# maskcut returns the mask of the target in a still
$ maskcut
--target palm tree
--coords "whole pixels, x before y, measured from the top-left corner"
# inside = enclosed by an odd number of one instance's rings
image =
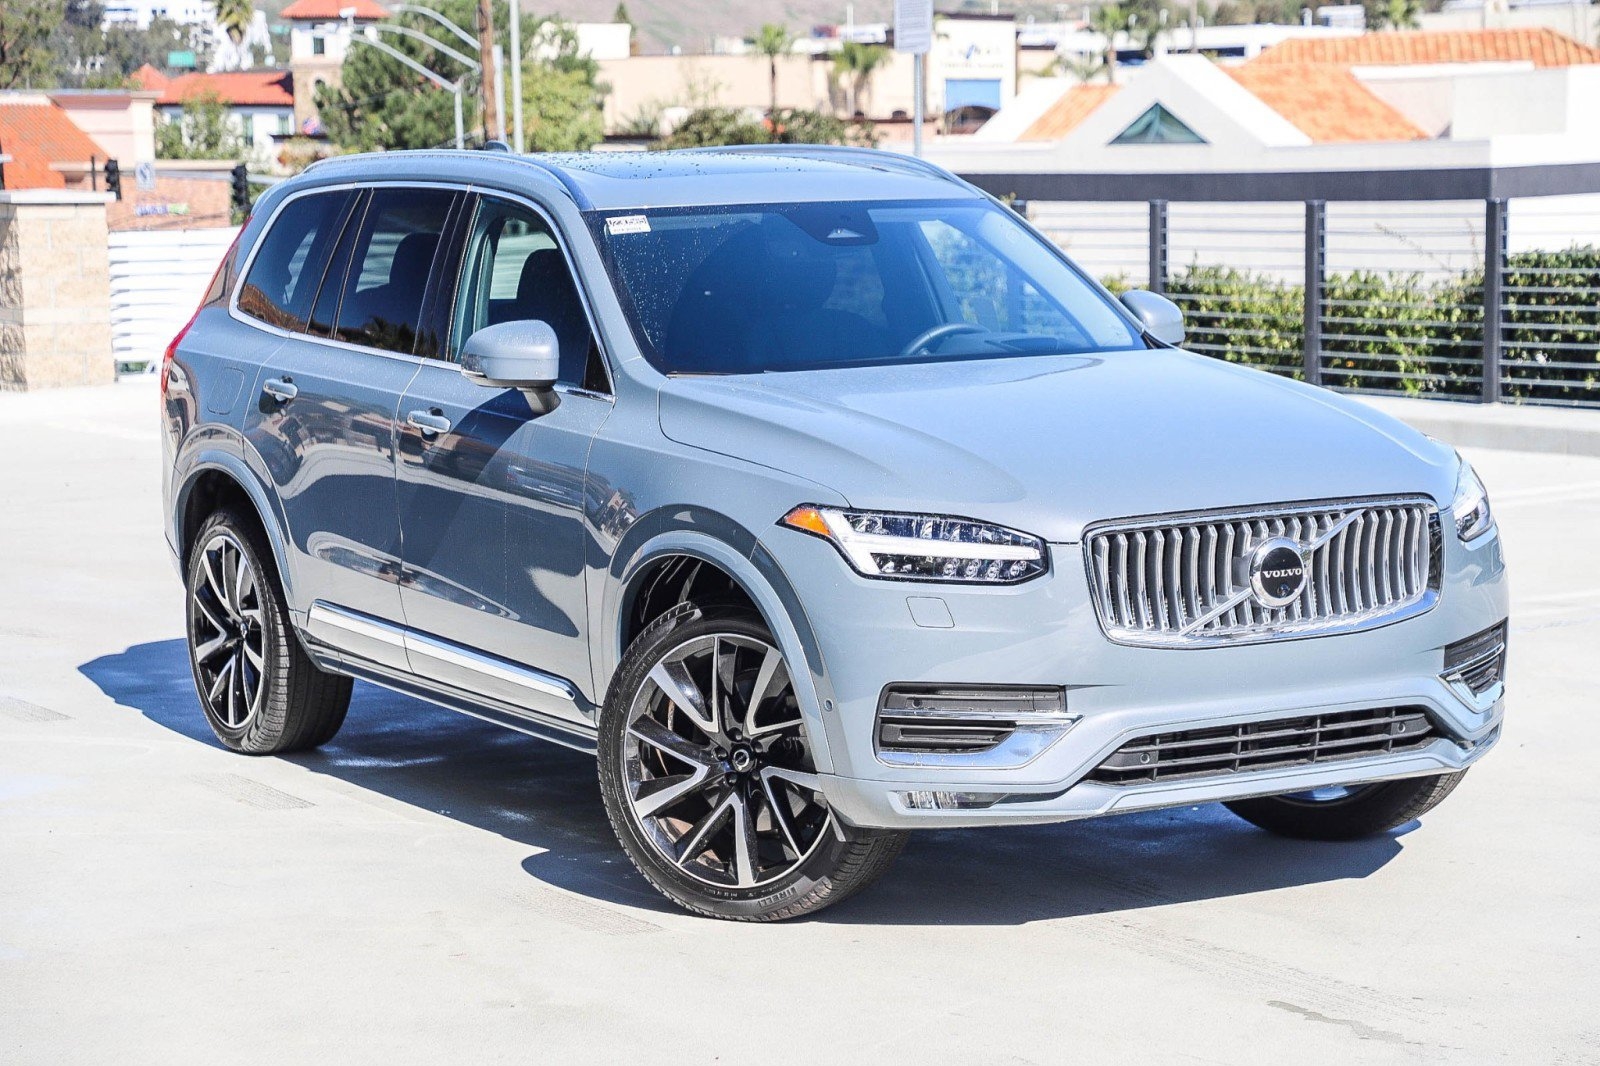
[[[850,93],[849,100],[850,117],[854,118],[859,109],[859,98],[873,71],[887,60],[889,52],[886,47],[846,41],[834,59],[835,75],[848,80]]]
[[[1115,39],[1117,34],[1127,28],[1128,13],[1119,4],[1105,4],[1094,11],[1090,20],[1090,28],[1106,38],[1104,70],[1105,69],[1108,83],[1115,83],[1117,57]]]
[[[1381,13],[1380,28],[1401,29],[1416,28],[1420,23],[1420,4],[1415,0],[1386,0]]]
[[[236,46],[242,42],[254,18],[253,0],[216,0],[216,23],[224,30]]]
[[[767,57],[769,65],[769,87],[770,91],[769,116],[775,115],[777,108],[777,61],[779,57],[789,54],[796,40],[785,25],[768,23],[761,26],[754,43],[755,49],[758,53]]]

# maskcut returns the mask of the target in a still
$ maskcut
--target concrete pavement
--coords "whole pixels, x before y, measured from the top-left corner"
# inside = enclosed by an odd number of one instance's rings
[[[1212,806],[1057,826],[922,834],[878,887],[812,920],[764,928],[711,922],[672,911],[632,872],[605,823],[589,759],[364,685],[343,731],[323,752],[279,760],[230,755],[212,740],[194,700],[181,639],[181,590],[161,537],[154,383],[142,378],[104,388],[0,397],[0,1061],[7,1063],[875,1062],[956,1063],[1592,1063],[1600,1061],[1600,813],[1589,758],[1600,746],[1594,679],[1600,635],[1600,459],[1468,450],[1494,497],[1514,571],[1512,708],[1503,742],[1440,809],[1394,837],[1339,846],[1275,840]]]

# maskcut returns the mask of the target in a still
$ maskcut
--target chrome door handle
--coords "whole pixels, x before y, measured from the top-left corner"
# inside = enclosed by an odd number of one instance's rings
[[[452,422],[441,414],[424,410],[413,410],[408,413],[407,418],[408,423],[417,429],[425,436],[449,432]]]
[[[288,377],[282,378],[269,379],[263,383],[262,392],[280,403],[287,403],[295,398],[298,394],[298,389]]]

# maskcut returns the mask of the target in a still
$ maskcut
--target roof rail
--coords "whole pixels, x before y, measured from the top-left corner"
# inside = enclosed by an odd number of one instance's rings
[[[837,160],[848,158],[882,168],[891,168],[906,173],[918,174],[965,187],[970,187],[966,181],[947,170],[919,157],[878,149],[846,145],[804,144],[749,144],[745,145],[713,146],[678,150],[684,152],[757,154],[784,155]]]

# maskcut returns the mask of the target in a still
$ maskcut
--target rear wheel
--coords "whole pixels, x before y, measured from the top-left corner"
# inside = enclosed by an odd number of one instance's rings
[[[688,608],[669,614],[646,629],[628,650],[603,710],[599,748],[601,788],[612,825],[631,860],[650,882],[681,906],[698,913],[737,920],[766,921],[795,917],[841,900],[877,879],[903,847],[905,833],[854,829],[838,821],[822,793],[786,661],[760,618],[748,610]]]
[[[1352,786],[1333,786],[1304,792],[1232,801],[1224,805],[1238,816],[1268,831],[1294,838],[1337,841],[1357,839],[1391,831],[1423,815],[1444,800],[1467,773],[1461,772]]]
[[[351,695],[351,679],[319,670],[310,660],[293,634],[266,540],[253,520],[226,508],[212,515],[198,531],[186,570],[188,645],[197,692],[207,720],[220,741],[230,749],[251,754],[275,754],[314,748],[332,738],[342,724]]]

